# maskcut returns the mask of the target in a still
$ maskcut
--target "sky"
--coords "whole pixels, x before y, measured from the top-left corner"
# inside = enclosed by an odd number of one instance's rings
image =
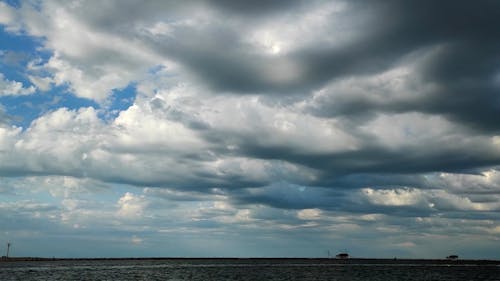
[[[465,258],[500,259],[500,1],[469,1],[255,0],[143,1],[121,0],[97,1],[40,0],[16,1],[0,1],[0,252],[2,256],[11,241],[11,256],[79,257],[326,257],[327,253],[348,252],[354,257],[442,258],[453,253]]]

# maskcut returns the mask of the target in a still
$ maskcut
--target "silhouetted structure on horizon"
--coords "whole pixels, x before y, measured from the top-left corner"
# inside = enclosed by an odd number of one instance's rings
[[[337,254],[336,257],[338,259],[347,259],[349,258],[349,254],[344,252]]]

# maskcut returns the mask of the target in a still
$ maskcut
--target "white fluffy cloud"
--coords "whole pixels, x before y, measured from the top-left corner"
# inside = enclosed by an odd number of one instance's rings
[[[143,216],[144,210],[147,206],[147,202],[143,196],[139,196],[132,194],[134,193],[126,192],[118,201],[119,210],[117,214],[121,217],[128,219],[138,219]]]
[[[466,195],[458,195],[449,193],[444,190],[421,190],[412,188],[400,189],[384,189],[376,190],[369,188],[362,189],[363,196],[372,204],[386,206],[404,206],[413,207],[421,209],[427,209],[443,211],[498,211],[500,208],[500,204],[498,196],[496,196],[489,202],[474,202]]]
[[[19,29],[19,23],[15,21],[17,20],[17,14],[16,10],[7,4],[3,2],[0,2],[0,24],[6,25],[7,29],[7,30],[15,32]]]
[[[1,72],[0,74],[0,96],[9,96],[30,95],[34,93],[35,93],[36,89],[34,86],[25,87],[22,83],[17,81],[7,80]]]

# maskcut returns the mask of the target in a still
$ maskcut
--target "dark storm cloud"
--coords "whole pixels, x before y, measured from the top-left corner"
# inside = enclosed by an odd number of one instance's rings
[[[281,183],[257,189],[241,190],[236,192],[232,192],[232,199],[234,204],[241,206],[257,204],[261,204],[275,208],[289,210],[297,210],[313,208],[318,208],[322,210],[333,212],[342,212],[358,214],[375,213],[401,216],[405,217],[428,216],[440,210],[433,210],[426,205],[418,204],[405,206],[403,205],[387,206],[374,204],[364,198],[353,196],[352,192],[347,190],[336,190],[327,188],[313,187],[301,187],[291,184]]]
[[[205,35],[190,37],[204,42],[203,47],[198,44],[179,45],[174,53],[179,60],[195,73],[219,91],[250,93],[284,94],[297,93],[303,94],[320,87],[333,79],[350,75],[361,75],[381,72],[398,62],[402,57],[416,51],[437,46],[442,49],[420,67],[418,75],[426,83],[435,83],[438,89],[413,102],[389,102],[385,105],[375,104],[366,99],[334,101],[331,108],[320,108],[317,113],[322,116],[355,115],[381,111],[390,112],[402,112],[417,111],[443,115],[451,119],[463,122],[479,130],[500,130],[495,118],[500,110],[499,90],[500,86],[498,79],[500,60],[499,50],[500,46],[500,3],[493,1],[481,1],[473,3],[469,1],[384,1],[376,4],[358,0],[348,9],[354,18],[362,11],[369,10],[375,20],[365,27],[364,36],[344,47],[329,47],[309,46],[286,55],[286,59],[300,67],[303,72],[298,78],[282,81],[273,81],[261,73],[263,69],[270,69],[285,58],[255,54],[250,47],[243,44],[237,30],[204,30]]]
[[[448,58],[441,61],[436,61],[429,67],[435,72],[434,79],[445,76],[441,78],[454,79],[472,73],[476,76],[478,68],[489,74],[499,65],[489,60],[497,55],[499,32],[497,28],[500,15],[499,3],[483,1],[472,3],[465,1],[441,1],[437,4],[433,1],[388,1],[377,3],[356,2],[349,9],[352,17],[360,16],[360,11],[370,10],[374,17],[374,22],[369,22],[370,26],[363,26],[366,30],[361,38],[344,47],[328,47],[310,46],[287,55],[287,59],[300,65],[305,70],[299,79],[282,83],[269,81],[257,73],[261,68],[273,66],[280,58],[255,55],[252,51],[239,44],[244,36],[234,29],[234,35],[213,39],[214,35],[218,36],[222,30],[208,31],[209,36],[217,43],[214,49],[207,49],[206,39],[195,37],[206,44],[184,48],[177,54],[179,59],[187,64],[196,73],[221,90],[265,92],[293,92],[298,88],[306,91],[320,86],[327,81],[340,76],[379,72],[396,62],[401,56],[424,47],[440,44],[448,44],[456,45],[454,53],[447,54]],[[252,7],[260,6],[252,2]],[[472,44],[477,46],[466,47]]]
[[[364,148],[353,151],[331,153],[313,154],[307,151],[307,145],[302,150],[298,148],[284,145],[275,146],[263,145],[259,140],[270,136],[260,135],[235,135],[228,132],[217,132],[213,130],[203,135],[211,142],[223,144],[235,144],[240,148],[229,153],[248,157],[272,160],[278,159],[297,164],[319,171],[319,177],[316,182],[302,182],[303,184],[341,187],[346,188],[359,188],[371,181],[371,185],[411,185],[417,183],[421,184],[421,177],[417,174],[428,173],[437,171],[446,172],[470,172],[475,173],[477,169],[498,165],[499,156],[487,141],[479,141],[475,147],[470,147],[468,142],[448,144],[444,140],[435,140],[431,147],[427,146],[404,145],[396,149],[368,144],[372,141],[365,136],[366,143]],[[223,148],[219,153],[227,153]]]
[[[481,133],[499,133],[500,127],[496,120],[500,111],[500,97],[498,94],[500,91],[500,85],[495,85],[489,77],[479,79],[471,78],[462,80],[458,78],[453,82],[449,82],[449,85],[445,85],[445,88],[433,94],[428,100],[424,100],[421,104],[416,104],[414,109],[433,114],[441,114],[447,117],[451,120],[460,122]]]
[[[235,203],[240,204],[263,204],[277,208],[286,209],[302,209],[319,207],[323,208],[331,206],[335,206],[338,208],[342,208],[343,202],[346,195],[345,192],[331,190],[323,188],[305,187],[292,184],[282,183],[276,183],[269,186],[256,189],[240,190],[232,193]]]
[[[270,179],[260,180],[253,180],[248,178],[243,175],[221,175],[217,176],[210,172],[198,171],[182,172],[185,174],[179,175],[165,175],[139,176],[135,174],[125,175],[124,176],[123,171],[116,171],[113,173],[104,173],[96,171],[91,171],[93,177],[108,182],[132,185],[142,187],[168,187],[172,186],[176,189],[188,191],[198,191],[209,192],[213,188],[222,188],[233,189],[249,187],[259,187],[270,183]],[[83,175],[77,174],[72,176],[80,177]],[[195,166],[194,161],[192,166]]]
[[[234,1],[230,0],[208,0],[207,2],[217,7],[218,8],[231,13],[236,13],[243,16],[248,15],[253,17],[265,15],[269,13],[277,12],[281,12],[289,8],[300,4],[307,1],[297,0],[274,0],[270,1],[266,0],[249,1],[241,0]],[[306,2],[312,2],[311,0]]]
[[[332,101],[330,108],[318,108],[317,115],[326,116],[366,114],[379,111],[392,112],[400,112],[417,111],[435,114],[442,114],[451,119],[463,122],[479,130],[487,131],[491,130],[498,131],[500,127],[494,120],[500,110],[498,74],[500,67],[500,32],[497,27],[500,23],[500,3],[493,1],[387,1],[379,5],[371,4],[378,15],[379,24],[371,30],[369,35],[359,42],[350,50],[343,50],[347,53],[341,56],[344,61],[336,59],[336,53],[325,53],[311,52],[307,57],[317,61],[315,65],[324,66],[317,68],[318,73],[311,76],[324,75],[328,77],[336,76],[336,61],[343,62],[338,73],[345,75],[358,69],[365,71],[371,69],[362,64],[372,65],[373,71],[380,71],[404,55],[423,48],[440,48],[433,56],[422,64],[417,75],[422,78],[422,83],[432,83],[438,86],[436,90],[425,94],[423,98],[410,102],[388,102],[381,105],[367,99],[363,100],[355,99],[339,100],[340,104]],[[367,3],[355,2],[361,7]]]

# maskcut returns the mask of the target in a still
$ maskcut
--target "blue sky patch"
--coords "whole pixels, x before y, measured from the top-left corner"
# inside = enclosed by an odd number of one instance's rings
[[[32,121],[36,119],[45,113],[63,107],[70,109],[78,109],[84,107],[90,107],[99,108],[99,105],[95,102],[91,100],[77,97],[67,92],[67,86],[59,86],[54,88],[50,91],[45,93],[39,91],[32,95],[22,96],[10,96],[0,97],[0,103],[7,109],[7,114],[11,116],[12,121],[14,125],[23,127],[24,129],[28,128]]]
[[[114,119],[119,113],[121,111],[128,109],[134,102],[136,95],[136,83],[131,83],[123,89],[116,89],[112,91],[112,94],[109,99],[109,105],[105,106],[105,110],[99,114],[99,118],[107,120]]]
[[[5,4],[6,3],[11,6],[17,8],[19,8],[21,6],[21,2],[18,0],[5,0]]]

